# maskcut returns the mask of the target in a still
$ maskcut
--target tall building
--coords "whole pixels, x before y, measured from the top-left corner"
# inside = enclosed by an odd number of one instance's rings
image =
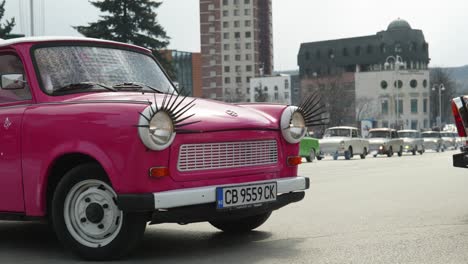
[[[298,63],[300,68],[301,88],[301,95],[305,96],[314,91],[318,91],[325,95],[325,100],[330,110],[330,122],[335,125],[354,125],[363,120],[371,120],[377,127],[387,127],[417,129],[429,128],[429,97],[430,93],[428,64],[430,60],[427,43],[421,30],[413,29],[407,21],[398,19],[389,24],[386,30],[381,31],[374,35],[356,37],[352,38],[321,41],[301,44],[298,56]]]
[[[201,54],[175,50],[164,50],[163,53],[167,60],[171,62],[174,70],[175,78],[173,81],[175,82],[179,89],[183,91],[185,95],[197,97],[202,97],[201,69]]]
[[[203,97],[219,100],[234,102],[249,101],[250,95],[248,90],[250,79],[260,75],[271,75],[273,68],[272,12],[272,5],[271,0],[200,0],[200,13],[202,68]]]

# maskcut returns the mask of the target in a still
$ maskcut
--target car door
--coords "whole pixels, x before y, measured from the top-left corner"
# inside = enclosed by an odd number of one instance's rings
[[[351,144],[355,153],[363,153],[362,145],[360,144],[357,131],[356,129],[351,129]]]
[[[32,103],[32,97],[27,82],[19,81],[18,87],[9,86],[3,81],[10,76],[17,76],[22,75],[23,80],[27,80],[24,76],[23,64],[17,55],[12,52],[0,52],[0,212],[23,212],[24,208],[22,170],[21,147],[21,131],[23,115],[27,106]],[[21,84],[24,88],[18,88]]]

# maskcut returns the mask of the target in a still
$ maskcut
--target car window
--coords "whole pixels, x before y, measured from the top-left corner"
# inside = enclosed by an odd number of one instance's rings
[[[0,77],[6,74],[22,74],[25,78],[24,68],[22,63],[19,57],[13,54],[0,54]],[[0,104],[5,103],[9,103],[18,101],[31,100],[31,95],[28,83],[26,83],[25,87],[21,89],[7,90],[0,87]]]
[[[358,137],[358,135],[357,130],[354,130],[353,128],[352,133],[352,137]]]

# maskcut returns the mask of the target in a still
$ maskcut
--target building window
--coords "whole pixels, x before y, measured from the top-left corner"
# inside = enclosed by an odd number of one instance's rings
[[[229,15],[229,11],[227,10],[223,10],[223,16],[225,17]]]
[[[225,66],[224,68],[224,72],[229,73],[230,71],[230,67],[229,66]]]
[[[235,9],[234,12],[234,16],[239,16],[240,13],[238,9]]]
[[[251,20],[247,20],[244,22],[245,26],[246,27],[250,27],[251,25]]]
[[[398,88],[402,88],[403,84],[404,83],[400,80],[394,82],[394,86],[396,89],[397,86],[397,82],[398,84]]]
[[[427,83],[428,83],[426,79],[424,79],[423,82],[423,87],[426,88],[427,87]]]
[[[416,130],[418,129],[418,120],[411,120],[411,129]]]
[[[223,0],[223,5],[228,5],[229,4],[228,0]]]
[[[289,89],[289,80],[285,79],[287,80],[284,80],[284,85],[285,89]]]
[[[240,73],[241,71],[241,66],[237,65],[236,67],[235,65],[235,72]]]
[[[224,34],[223,32],[223,38],[225,39],[229,39],[229,32],[225,32]]]
[[[246,54],[245,57],[246,60],[249,61],[252,59],[252,55],[250,54]]]
[[[388,126],[388,121],[382,121],[382,127],[387,128]]]
[[[251,76],[247,76],[246,78],[246,82],[249,83],[250,83],[250,79],[253,78]]]
[[[240,38],[240,32],[235,32],[234,36],[236,39]]]
[[[229,44],[224,44],[223,49],[227,51],[228,49],[229,51]]]
[[[246,65],[246,70],[247,72],[251,72],[252,70],[252,66],[250,65]]]
[[[411,99],[411,113],[417,114],[418,112],[418,100],[416,99]]]
[[[428,112],[427,105],[428,107],[428,100],[429,99],[425,98],[423,100],[423,112],[426,113]]]
[[[244,0],[244,4],[248,5],[249,3],[250,5],[250,0]]]
[[[246,43],[245,46],[246,49],[250,50],[252,46],[252,44],[250,43]]]
[[[242,78],[240,77],[236,77],[236,83],[242,83]]]
[[[284,98],[287,99],[289,99],[289,93],[287,92],[284,93]]]
[[[423,123],[424,121],[424,128],[428,128],[428,120],[426,119],[424,119]]]
[[[224,61],[230,61],[230,56],[228,55],[224,55]]]
[[[276,84],[274,87],[275,92],[276,91],[278,91],[278,86]]]
[[[234,5],[239,5],[239,0],[234,0]]]
[[[268,87],[266,85],[264,88],[264,91],[268,92],[266,91],[268,91]]]
[[[385,100],[383,102],[382,100],[381,107],[381,111],[383,115],[387,115],[388,113],[388,102],[389,101]]]
[[[251,15],[251,10],[249,9],[245,9],[244,11],[244,15],[249,16]]]
[[[252,32],[249,31],[245,32],[245,36],[246,38],[250,38],[251,37],[251,33]]]
[[[279,97],[277,92],[275,92],[274,95],[274,100],[278,100]]]
[[[355,55],[357,56],[361,55],[361,47],[359,46],[358,45],[355,49]]]
[[[234,21],[234,26],[235,28],[239,28],[240,26],[240,21]]]
[[[237,54],[235,56],[235,60],[238,61],[242,60],[241,59],[241,55]]]
[[[416,88],[417,86],[417,80],[414,79],[410,81],[410,87],[412,88]]]
[[[397,109],[398,109],[398,113],[401,114],[403,114],[403,100],[401,99],[397,100],[395,100],[395,113],[397,113]],[[398,105],[397,103],[398,101]]]
[[[386,89],[388,87],[388,83],[384,80],[382,80],[380,84],[382,89]]]
[[[228,28],[229,26],[229,22],[225,21],[224,23],[223,21],[223,28]]]
[[[247,88],[246,92],[247,90],[247,94],[250,94],[250,88]]]
[[[231,83],[230,82],[230,78],[229,77],[225,77],[224,79],[224,83],[227,84]]]

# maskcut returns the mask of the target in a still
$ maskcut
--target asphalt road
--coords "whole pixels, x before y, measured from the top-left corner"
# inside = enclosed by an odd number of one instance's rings
[[[468,263],[468,169],[452,168],[451,156],[455,151],[442,153],[428,152],[421,156],[387,157],[334,161],[330,158],[317,162],[300,165],[300,174],[311,177],[311,187],[304,200],[275,212],[267,223],[248,235],[229,236],[217,231],[208,224],[204,223],[181,226],[170,224],[151,226],[147,229],[143,246],[121,263],[322,263]],[[46,225],[34,223],[0,222],[0,263],[79,263],[78,259],[62,248]]]

